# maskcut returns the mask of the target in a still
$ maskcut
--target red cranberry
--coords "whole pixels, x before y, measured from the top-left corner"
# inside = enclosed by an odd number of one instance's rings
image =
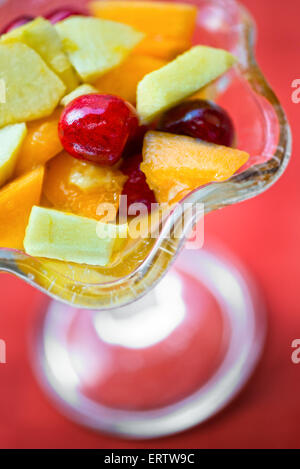
[[[0,34],[5,34],[21,26],[22,26],[35,19],[33,16],[25,15],[23,16],[21,16],[15,19],[11,22],[2,30]]]
[[[71,8],[65,7],[66,8],[57,9],[48,13],[45,17],[49,21],[53,24],[55,24],[66,19],[71,16],[81,16],[86,15],[82,12]]]
[[[200,139],[217,144],[228,146],[233,145],[234,135],[234,126],[232,121],[227,112],[215,103],[208,101],[199,99],[184,102],[166,112],[159,123],[160,130],[172,133],[185,135]]]
[[[66,151],[76,158],[92,162],[101,165],[114,165],[121,157],[129,136],[134,134],[138,126],[138,119],[133,106],[117,96],[94,94],[79,96],[66,107],[61,116],[58,127],[59,136],[62,144]]]
[[[121,167],[122,172],[128,176],[128,179],[124,186],[122,194],[127,196],[127,214],[131,205],[135,203],[143,203],[147,208],[149,214],[151,211],[151,204],[156,203],[156,199],[153,191],[149,187],[146,181],[146,177],[144,173],[140,170],[140,165],[143,159],[141,154],[137,154],[129,157],[125,159]]]

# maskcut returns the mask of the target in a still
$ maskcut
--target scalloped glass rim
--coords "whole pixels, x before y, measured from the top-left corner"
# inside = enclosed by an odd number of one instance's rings
[[[196,220],[197,212],[191,218],[178,237],[178,228],[179,218],[182,212],[181,207],[177,206],[161,227],[160,234],[148,255],[135,271],[125,277],[115,280],[102,283],[90,283],[79,282],[59,272],[41,260],[30,257],[21,252],[5,249],[0,249],[0,269],[14,274],[46,293],[51,297],[78,307],[93,309],[111,309],[130,303],[153,288],[166,272],[182,248],[187,237]],[[246,79],[252,90],[258,96],[268,101],[272,111],[272,120],[276,116],[278,131],[278,137],[276,145],[265,147],[263,151],[265,161],[260,164],[256,164],[236,175],[226,182],[210,184],[195,191],[183,201],[195,204],[198,202],[205,203],[205,213],[236,203],[249,199],[263,192],[276,182],[286,169],[291,153],[291,135],[289,125],[284,112],[277,98],[266,81],[256,62],[254,49],[255,43],[255,24],[247,11],[233,0],[211,0],[209,5],[228,12],[229,7],[239,18],[237,32],[238,36],[237,46],[234,51],[240,59],[239,74]],[[264,126],[267,130],[271,118],[266,110]],[[201,6],[205,4],[207,0],[194,0],[189,2]],[[166,238],[165,233],[171,233]]]

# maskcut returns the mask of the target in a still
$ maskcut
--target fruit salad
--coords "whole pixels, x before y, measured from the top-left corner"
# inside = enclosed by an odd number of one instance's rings
[[[46,13],[43,17],[26,16],[15,19],[2,30],[0,40],[0,80],[5,92],[0,104],[0,247],[21,250],[28,255],[72,263],[106,267],[130,244],[130,222],[141,213],[141,207],[146,208],[142,216],[151,217],[161,206],[171,208],[194,190],[205,185],[226,180],[243,167],[250,155],[236,148],[235,129],[230,115],[211,99],[216,81],[236,65],[237,59],[226,50],[192,44],[197,15],[197,7],[182,3],[108,0],[90,2],[88,13],[65,8]]]

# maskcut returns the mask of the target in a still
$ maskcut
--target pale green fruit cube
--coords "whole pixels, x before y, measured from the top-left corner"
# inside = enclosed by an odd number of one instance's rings
[[[0,129],[0,187],[3,185],[12,177],[20,148],[27,134],[27,128],[25,122],[20,124],[10,125]]]
[[[117,225],[100,223],[95,220],[50,209],[34,206],[32,210],[26,232],[24,243],[25,252],[32,256],[48,258],[88,265],[103,266],[107,265],[110,261],[114,252],[120,249],[126,240],[128,229],[128,225]]]
[[[65,86],[55,73],[49,69],[49,68],[39,55],[32,49],[20,42],[6,44],[0,44],[0,78],[5,84],[6,98],[5,103],[0,103],[0,128],[10,124],[26,122],[51,115],[59,103],[66,90]]]
[[[48,21],[43,18],[36,18],[36,19],[24,25],[9,32],[1,37],[1,43],[9,43],[19,41],[27,45],[36,51],[53,71],[58,75],[65,84],[67,88],[67,91],[71,91],[79,85],[79,79],[68,58],[63,49],[62,42],[54,26]]]
[[[223,74],[236,63],[236,58],[231,54],[225,50],[202,46],[195,46],[166,65],[159,69],[148,74],[139,82],[137,90],[137,110],[141,120],[144,123],[149,123],[161,113],[174,106],[183,100],[196,92]]]
[[[56,28],[63,42],[64,49],[77,72],[84,82],[93,82],[99,77],[125,60],[133,48],[144,38],[144,34],[127,25],[111,21],[90,17],[86,17],[74,16],[56,24]]]
[[[93,93],[99,94],[99,90],[91,85],[87,84],[83,84],[77,88],[67,95],[62,99],[60,104],[63,106],[66,106],[75,99],[80,96],[86,95],[89,94],[95,94]]]

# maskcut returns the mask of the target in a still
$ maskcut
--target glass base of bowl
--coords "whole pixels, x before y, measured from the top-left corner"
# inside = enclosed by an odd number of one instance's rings
[[[90,428],[128,438],[152,438],[171,434],[185,430],[212,417],[233,399],[249,379],[261,354],[265,335],[265,318],[264,309],[250,278],[237,263],[223,253],[201,249],[197,250],[184,250],[173,267],[155,289],[131,305],[110,311],[92,311],[76,309],[53,301],[39,321],[36,337],[36,373],[43,387],[62,412],[73,420]]]

